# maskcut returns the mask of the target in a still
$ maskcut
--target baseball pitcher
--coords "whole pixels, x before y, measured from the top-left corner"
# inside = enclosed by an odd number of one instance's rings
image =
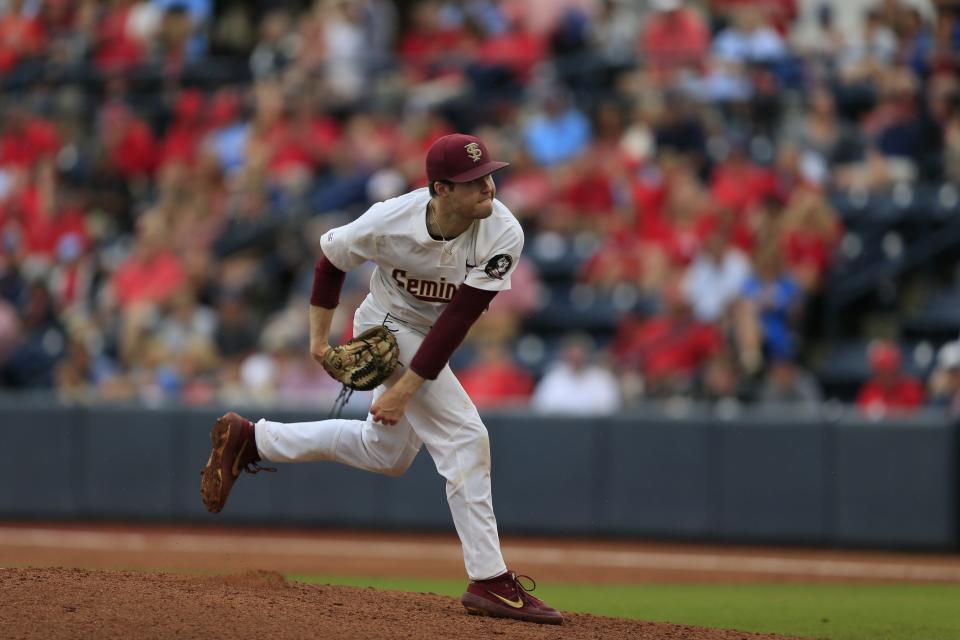
[[[476,408],[448,366],[448,359],[498,292],[508,288],[524,242],[522,228],[506,206],[497,200],[492,173],[508,164],[491,159],[484,144],[476,137],[454,133],[438,139],[427,152],[426,165],[429,186],[374,205],[354,222],[327,232],[322,239],[309,312],[311,353],[331,374],[351,388],[374,388],[374,399],[366,420],[333,419],[288,425],[261,419],[255,424],[232,412],[220,418],[211,431],[212,451],[202,475],[201,494],[208,511],[220,512],[241,470],[257,473],[261,459],[273,462],[335,461],[362,469],[394,476],[404,473],[424,444],[446,482],[447,501],[462,545],[469,584],[460,601],[470,613],[561,625],[562,615],[532,595],[514,572],[508,570],[502,557],[491,495],[489,439]],[[354,339],[344,345],[330,347],[329,332],[345,273],[369,260],[376,265],[368,295],[354,316]]]

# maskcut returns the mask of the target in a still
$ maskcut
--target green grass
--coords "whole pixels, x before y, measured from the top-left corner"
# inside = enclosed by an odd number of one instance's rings
[[[539,586],[536,593],[557,609],[639,619],[839,640],[960,640],[960,586],[922,585],[818,585],[808,584],[724,585],[575,585],[552,584]],[[399,578],[367,578],[324,576],[291,576],[295,580],[312,583],[339,584],[418,592],[429,592],[459,597],[465,585],[464,581]]]

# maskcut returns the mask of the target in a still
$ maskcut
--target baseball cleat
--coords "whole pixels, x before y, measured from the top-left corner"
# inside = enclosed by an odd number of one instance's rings
[[[257,464],[260,460],[255,441],[253,423],[233,412],[228,412],[217,420],[211,431],[212,449],[206,465],[201,472],[201,497],[208,511],[216,514],[222,510],[233,486],[242,471],[255,474],[262,470],[275,471],[277,469],[261,467]]]
[[[529,593],[535,589],[536,583],[528,576],[519,576],[510,570],[500,576],[485,580],[471,581],[460,600],[469,614],[514,619],[543,624],[563,624],[563,617],[560,613]],[[520,578],[529,580],[532,585],[528,588],[521,583]]]

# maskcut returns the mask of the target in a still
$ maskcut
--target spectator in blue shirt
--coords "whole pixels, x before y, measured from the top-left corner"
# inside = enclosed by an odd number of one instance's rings
[[[545,98],[542,110],[531,118],[524,128],[523,137],[527,150],[536,163],[541,166],[551,166],[560,164],[582,153],[590,142],[592,137],[590,124],[586,116],[568,101],[565,97],[558,95],[550,95]]]
[[[778,246],[760,246],[754,258],[754,271],[747,279],[743,286],[741,296],[736,309],[736,324],[735,329],[742,367],[750,374],[758,372],[765,358],[786,358],[794,352],[793,324],[802,300],[802,289],[784,270],[780,252]]]
[[[211,0],[151,0],[151,4],[161,16],[170,11],[183,11],[189,19],[192,27],[192,35],[187,43],[186,54],[188,62],[197,62],[205,56],[207,48],[207,37],[205,32],[206,26],[211,14]]]

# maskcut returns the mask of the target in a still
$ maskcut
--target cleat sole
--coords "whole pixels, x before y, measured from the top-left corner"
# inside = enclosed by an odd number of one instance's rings
[[[468,592],[462,596],[461,603],[468,614],[485,617],[514,619],[530,623],[563,625],[563,616],[547,616],[534,614],[500,605]]]
[[[223,452],[229,436],[229,426],[221,417],[215,424],[210,433],[212,449],[206,465],[201,472],[201,498],[208,511],[212,513],[218,513],[223,509],[220,499],[222,484],[222,473],[221,464]]]

